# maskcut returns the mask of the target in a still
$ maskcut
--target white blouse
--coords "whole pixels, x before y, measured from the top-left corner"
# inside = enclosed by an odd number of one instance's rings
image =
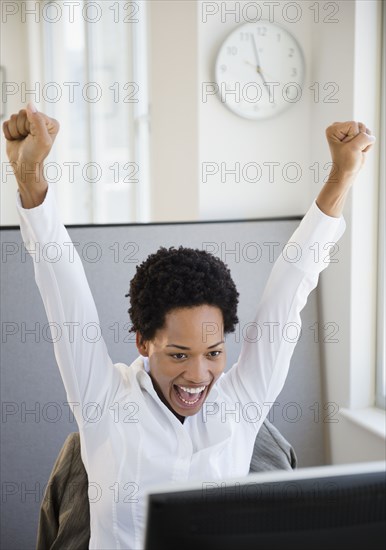
[[[184,481],[210,482],[229,477],[248,475],[256,435],[270,410],[262,404],[274,402],[283,387],[296,343],[287,338],[261,339],[257,342],[243,341],[238,361],[216,381],[197,415],[186,417],[183,425],[157,396],[148,373],[148,360],[140,355],[129,367],[123,363],[113,364],[102,338],[95,342],[82,338],[82,327],[91,322],[99,323],[97,311],[85,274],[82,262],[62,222],[53,189],[49,186],[42,205],[29,209],[22,208],[19,190],[16,197],[22,237],[27,249],[31,249],[35,277],[49,322],[58,323],[62,329],[62,337],[54,343],[54,351],[71,409],[79,427],[82,459],[88,475],[90,508],[90,549],[143,549],[146,514],[146,491],[149,486]],[[324,244],[338,241],[346,227],[344,217],[334,218],[323,213],[314,201],[289,241],[296,243],[297,261],[291,261],[294,257],[294,248],[290,249],[288,243],[274,265],[257,309],[255,321],[260,324],[274,321],[281,327],[288,323],[301,324],[300,314],[309,294],[317,285],[319,273],[328,266],[324,254],[315,255],[315,242],[323,250]],[[59,245],[63,252],[57,261],[50,261],[49,243],[55,243],[55,256]],[[44,249],[47,254],[35,253]]]

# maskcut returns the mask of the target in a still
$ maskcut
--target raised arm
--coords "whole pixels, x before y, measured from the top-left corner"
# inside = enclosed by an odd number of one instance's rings
[[[17,181],[23,208],[30,209],[40,205],[44,200],[48,186],[43,174],[44,160],[49,154],[59,130],[59,122],[38,111],[29,103],[26,109],[20,110],[18,114],[12,114],[10,118],[3,123],[3,130],[6,140],[6,151]]]
[[[273,403],[283,386],[288,373],[291,358],[300,334],[301,321],[300,313],[307,301],[308,295],[316,287],[320,272],[328,266],[328,246],[338,241],[345,229],[345,223],[341,214],[349,190],[364,162],[366,154],[375,140],[370,131],[363,124],[354,122],[333,123],[327,128],[326,135],[332,155],[333,166],[328,180],[304,217],[274,265],[260,301],[254,321],[262,328],[266,329],[261,338],[256,341],[243,341],[241,352],[237,362],[221,379],[229,394],[245,403],[255,402],[259,404],[263,413],[269,410],[268,403]],[[298,254],[298,260],[292,261],[294,243]],[[250,424],[258,428],[264,420],[263,416],[260,423]],[[286,332],[288,327],[294,327],[292,331]]]
[[[321,210],[326,214],[330,216],[337,217],[341,215],[348,193],[359,172],[365,163],[366,158],[366,154],[374,143],[376,138],[372,135],[370,130],[361,122],[350,121],[348,122],[335,122],[326,129],[326,136],[330,149],[333,166],[329,177],[316,199],[316,203]]]
[[[19,115],[14,115],[2,125],[7,142],[7,153],[12,164],[18,184],[17,205],[23,241],[27,249],[35,252],[31,254],[33,262],[36,282],[43,301],[48,320],[60,329],[60,337],[53,338],[55,355],[71,407],[79,426],[85,423],[98,421],[115,394],[120,382],[120,375],[109,357],[104,340],[101,335],[98,315],[81,260],[66,229],[61,221],[53,190],[43,178],[43,162],[51,148],[59,129],[58,121],[28,109],[19,111]],[[49,251],[53,246],[58,260],[52,261]],[[48,252],[42,255],[42,249]]]

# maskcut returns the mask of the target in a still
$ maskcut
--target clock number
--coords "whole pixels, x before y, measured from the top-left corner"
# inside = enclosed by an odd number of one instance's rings
[[[267,28],[265,27],[257,27],[257,34],[260,36],[266,36],[267,30]]]
[[[297,76],[297,69],[293,67],[292,70],[292,72],[290,76],[293,77]]]
[[[330,8],[332,8],[332,12],[327,14],[325,18],[324,17],[323,22],[328,23],[337,23],[340,21],[337,19],[331,19],[331,17],[335,15],[339,11],[339,7],[336,2],[328,2],[322,7],[325,11],[329,9]],[[310,6],[308,8],[314,12],[314,23],[319,23],[320,11],[319,12],[320,8],[319,2],[316,2]]]
[[[250,33],[244,32],[240,32],[240,37],[241,41],[249,41],[250,37]]]
[[[281,39],[281,35],[279,32],[277,35],[277,41],[280,41]]]
[[[227,47],[227,53],[230,55],[237,55],[237,47]]]
[[[222,72],[225,72],[227,70],[227,66],[225,65],[221,65],[221,67],[220,67]]]
[[[290,52],[288,55],[288,57],[293,57],[294,52],[294,48],[289,48],[289,52]]]

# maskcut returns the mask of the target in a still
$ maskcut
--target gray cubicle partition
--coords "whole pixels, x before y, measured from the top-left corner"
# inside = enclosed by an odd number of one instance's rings
[[[78,429],[66,401],[66,396],[56,363],[48,323],[41,298],[35,283],[32,260],[24,248],[19,228],[1,229],[2,260],[1,267],[1,323],[2,327],[1,378],[2,419],[1,428],[1,482],[2,486],[1,547],[8,550],[34,549],[40,504],[51,469],[67,434]],[[300,219],[286,220],[172,223],[67,227],[82,259],[99,314],[103,334],[113,361],[129,364],[138,356],[133,335],[128,335],[128,299],[124,297],[137,264],[161,246],[183,245],[207,250],[217,255],[228,264],[240,293],[239,324],[236,333],[227,336],[228,369],[237,359],[243,336],[254,338],[253,333],[247,334],[248,323],[253,322],[256,306],[274,261],[298,224]],[[293,356],[287,381],[268,417],[294,446],[301,466],[324,465],[323,424],[323,410],[318,338],[315,324],[318,320],[317,290],[313,290],[302,313],[302,332]]]

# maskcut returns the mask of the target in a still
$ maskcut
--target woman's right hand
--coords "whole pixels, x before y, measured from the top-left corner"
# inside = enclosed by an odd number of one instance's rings
[[[59,130],[59,122],[38,111],[33,110],[34,106],[28,102],[26,109],[21,109],[18,114],[12,114],[10,118],[3,123],[3,130],[6,140],[6,152],[16,177],[24,207],[29,208],[36,206],[43,201],[48,186],[43,174],[43,161],[49,154]]]

